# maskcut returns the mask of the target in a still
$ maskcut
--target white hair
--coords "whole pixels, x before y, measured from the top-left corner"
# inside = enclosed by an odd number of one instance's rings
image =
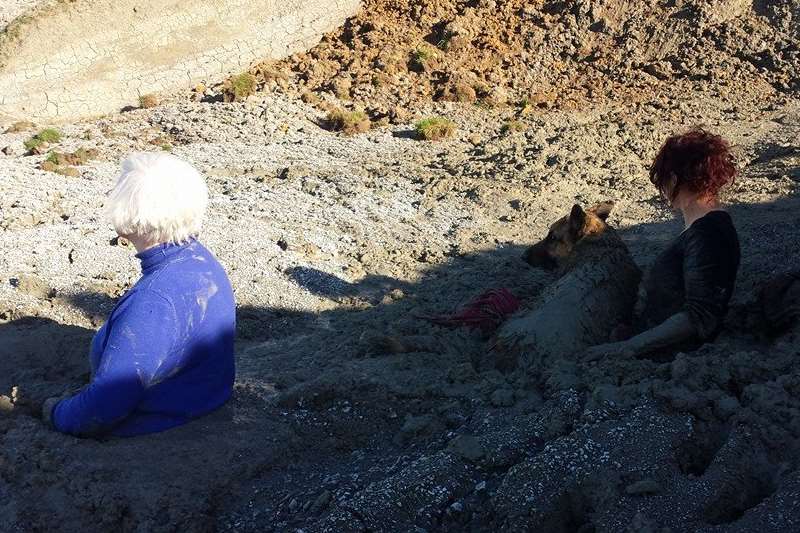
[[[162,152],[155,153],[140,152],[132,154],[121,163],[121,173],[109,196],[106,208],[107,214],[117,233],[123,236],[137,236],[156,243],[182,243],[199,233],[208,201],[208,191],[204,179],[192,165],[172,155]]]

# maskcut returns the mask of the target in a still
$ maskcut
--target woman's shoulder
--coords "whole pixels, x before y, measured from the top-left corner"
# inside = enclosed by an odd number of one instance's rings
[[[717,210],[708,213],[693,223],[684,233],[682,237],[684,248],[732,257],[738,257],[740,250],[739,238],[731,216],[727,211]]]
[[[714,239],[721,238],[727,241],[734,241],[738,242],[738,234],[731,215],[726,211],[720,210],[716,210],[708,213],[691,224],[685,233],[690,238],[706,238]]]

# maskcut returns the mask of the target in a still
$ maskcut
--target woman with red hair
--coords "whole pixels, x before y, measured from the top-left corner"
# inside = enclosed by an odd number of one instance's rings
[[[720,331],[733,289],[740,261],[740,251],[737,233],[730,216],[721,206],[718,196],[721,189],[734,180],[736,171],[728,143],[721,137],[698,128],[683,134],[668,138],[658,153],[650,170],[650,179],[670,206],[682,214],[685,228],[657,258],[645,279],[635,319],[634,330],[640,333],[626,340],[593,347],[588,352],[589,359],[612,355],[634,356],[667,348],[676,348],[712,340]]]

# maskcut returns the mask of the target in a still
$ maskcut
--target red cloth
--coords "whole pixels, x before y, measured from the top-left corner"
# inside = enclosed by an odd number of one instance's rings
[[[486,291],[462,308],[459,312],[449,315],[437,315],[421,317],[443,326],[456,327],[466,326],[475,329],[480,329],[485,332],[493,331],[510,315],[517,311],[520,306],[520,301],[511,292],[503,288]]]

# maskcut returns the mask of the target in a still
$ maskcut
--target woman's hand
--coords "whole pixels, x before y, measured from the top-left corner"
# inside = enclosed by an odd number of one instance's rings
[[[585,361],[594,361],[605,358],[629,359],[638,355],[639,351],[635,343],[628,341],[607,343],[591,347],[585,350],[582,359]]]
[[[49,398],[43,403],[41,415],[42,420],[47,427],[51,429],[54,429],[52,418],[52,411],[56,404],[64,398],[63,394],[61,397],[57,397]]]

